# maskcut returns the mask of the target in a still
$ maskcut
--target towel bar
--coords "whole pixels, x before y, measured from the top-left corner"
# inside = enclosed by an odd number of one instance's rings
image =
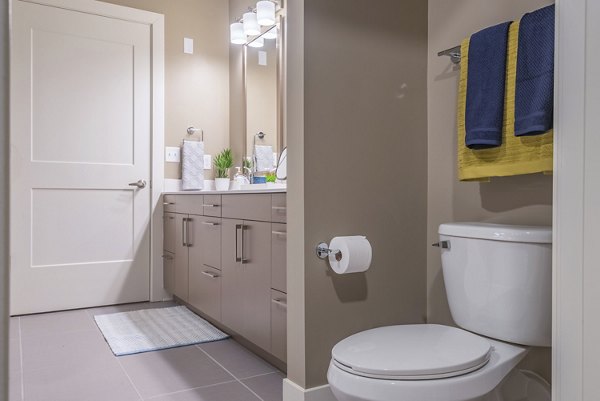
[[[438,52],[437,56],[449,56],[451,60],[451,62],[455,64],[459,64],[461,60],[461,46],[457,46]]]

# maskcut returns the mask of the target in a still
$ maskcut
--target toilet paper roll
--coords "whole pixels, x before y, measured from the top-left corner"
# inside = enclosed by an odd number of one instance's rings
[[[368,240],[363,236],[348,236],[344,237],[337,237],[333,238],[329,246],[332,251],[329,256],[330,267],[338,274],[356,273],[366,271],[370,266],[372,258],[372,249]],[[341,252],[341,259],[339,256],[337,251]]]

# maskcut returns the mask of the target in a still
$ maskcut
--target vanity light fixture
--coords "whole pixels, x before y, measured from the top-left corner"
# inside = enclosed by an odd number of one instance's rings
[[[243,24],[240,22],[235,22],[230,25],[230,33],[231,43],[234,44],[245,44],[247,40],[246,38],[246,34],[244,32]]]
[[[244,33],[248,36],[255,36],[261,33],[260,27],[258,23],[257,16],[252,10],[243,14],[243,27]]]
[[[277,39],[278,35],[278,27],[275,25],[272,27],[261,36],[265,39]]]
[[[264,37],[260,36],[262,37],[257,38],[250,42],[248,44],[249,47],[258,48],[260,48],[264,46]]]
[[[256,5],[257,19],[258,23],[262,26],[270,26],[275,24],[276,18],[276,7],[275,3],[269,0],[262,1],[258,1]]]

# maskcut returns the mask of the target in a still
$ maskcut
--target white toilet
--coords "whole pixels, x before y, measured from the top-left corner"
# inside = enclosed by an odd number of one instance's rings
[[[527,346],[549,347],[551,343],[551,295],[552,289],[551,228],[497,225],[474,223],[442,224],[439,229],[442,266],[447,295],[452,315],[459,328],[429,324],[389,326],[360,332],[341,341],[333,348],[327,379],[335,397],[341,401],[550,401],[550,386],[536,374],[514,368],[528,352]]]

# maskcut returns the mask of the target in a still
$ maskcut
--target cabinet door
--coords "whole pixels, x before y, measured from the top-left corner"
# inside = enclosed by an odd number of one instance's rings
[[[283,193],[279,194],[272,194],[272,221],[280,223],[286,223],[287,219],[287,194]]]
[[[287,295],[281,292],[272,289],[271,296],[271,353],[281,361],[286,362],[287,348]]]
[[[163,252],[163,284],[164,288],[168,293],[172,294],[174,291],[174,282],[175,278],[174,267],[174,254],[167,252]]]
[[[271,236],[272,240],[272,266],[271,285],[273,289],[283,292],[286,292],[286,258],[287,236],[287,224],[273,223]]]
[[[222,219],[222,244],[221,253],[222,281],[221,304],[222,323],[242,335],[244,312],[242,308],[245,301],[245,295],[241,259],[241,228],[244,221],[231,219]]]
[[[189,239],[187,215],[177,215],[175,221],[175,264],[175,281],[173,294],[186,302],[188,299],[188,282],[189,276],[188,265],[189,255],[187,243]]]
[[[266,350],[271,348],[270,314],[271,308],[270,289],[271,273],[271,223],[263,222],[244,221],[242,228],[242,243],[241,248],[243,288],[243,305],[242,303],[244,321],[242,335],[252,342]]]
[[[221,321],[221,271],[199,264],[190,265],[189,288],[189,303],[196,308],[207,315],[218,321]]]
[[[178,215],[171,213],[165,213],[164,216],[163,241],[163,249],[168,252],[175,253],[176,239],[176,225],[175,221]]]

